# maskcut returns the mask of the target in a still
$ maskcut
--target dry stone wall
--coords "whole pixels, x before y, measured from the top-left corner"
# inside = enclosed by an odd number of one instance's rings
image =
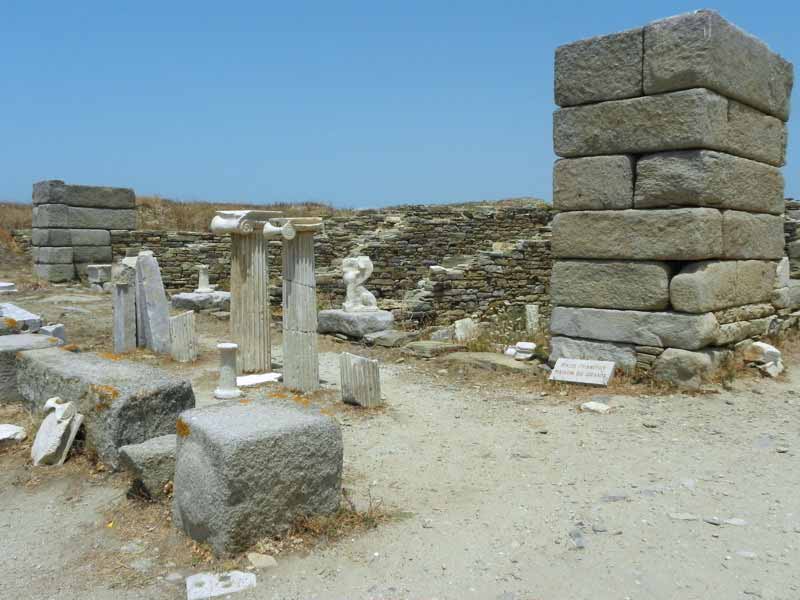
[[[655,22],[639,29],[571,43],[556,50],[554,144],[559,159],[554,168],[554,208],[560,211],[553,223],[552,321],[554,357],[615,359],[622,367],[663,370],[657,357],[666,347],[681,350],[663,356],[685,362],[686,352],[727,345],[768,333],[799,304],[788,279],[779,276],[784,266],[784,205],[782,167],[785,161],[786,128],[793,77],[793,66],[713,11],[700,11]]]

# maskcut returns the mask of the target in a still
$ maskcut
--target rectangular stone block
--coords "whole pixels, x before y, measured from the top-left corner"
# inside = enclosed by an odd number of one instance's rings
[[[674,310],[691,313],[703,313],[746,304],[756,304],[769,301],[774,287],[776,267],[774,262],[753,260],[745,261],[706,261],[688,264],[670,281],[670,300]]]
[[[626,311],[606,309],[554,307],[551,317],[551,332],[555,335],[605,341],[621,342],[649,346],[680,348],[690,350],[699,349],[712,344],[715,340],[720,327],[714,315],[710,313],[697,315],[668,312]]]
[[[32,226],[35,230],[37,228],[48,229],[65,229],[69,228],[69,206],[58,204],[45,204],[32,207]]]
[[[100,460],[114,468],[118,466],[118,448],[124,445],[140,443],[151,438],[175,432],[175,422],[182,411],[194,407],[195,399],[190,382],[173,376],[165,371],[141,363],[106,359],[91,353],[74,353],[58,348],[18,352],[17,377],[19,392],[28,402],[31,409],[41,410],[47,399],[56,396],[75,401],[78,405],[78,411],[84,415],[88,445],[96,451]]]
[[[709,150],[694,150],[652,154],[641,157],[636,164],[636,178],[634,204],[635,208],[652,208],[672,206],[701,206],[763,213],[782,214],[784,209],[784,180],[780,169],[755,161]]]
[[[87,278],[90,283],[95,283],[100,284],[111,281],[112,271],[112,264],[88,264],[86,270]]]
[[[692,89],[673,93],[560,109],[554,113],[554,142],[556,154],[562,157],[576,157],[615,154],[641,154],[665,151],[703,148],[725,152],[777,166],[784,165],[787,134],[785,122],[706,89]]]
[[[198,353],[198,344],[196,332],[195,315],[194,311],[188,311],[179,315],[171,317],[169,322],[170,332],[170,350],[172,358],[179,362],[192,362],[197,359]]]
[[[637,356],[634,345],[611,342],[602,342],[591,340],[577,339],[558,336],[553,336],[550,341],[551,351],[548,362],[552,365],[560,358],[608,361],[614,362],[617,368],[630,373],[636,368]]]
[[[707,88],[751,106],[787,122],[789,115],[790,97],[793,84],[793,65],[771,50],[764,43],[722,18],[715,10],[701,10],[650,23],[644,30],[644,92],[649,95],[691,88]]]
[[[63,341],[54,337],[37,333],[17,333],[19,334],[0,335],[0,405],[25,400],[18,392],[17,383],[17,372],[16,353],[21,351],[48,348],[60,345]]]
[[[36,276],[47,281],[55,283],[71,281],[76,278],[76,271],[73,264],[34,264],[34,271]]]
[[[70,230],[62,229],[32,229],[31,236],[31,242],[32,246],[63,247],[72,246],[72,241]]]
[[[113,259],[111,246],[79,246],[75,245],[73,248],[74,262],[91,264],[98,263],[110,263]]]
[[[602,101],[629,98],[643,95],[642,79],[643,49],[643,28],[637,29],[581,40],[558,47],[555,53],[555,103],[560,106],[570,106]]]
[[[560,211],[585,210],[615,210],[633,208],[634,162],[632,157],[625,155],[618,156],[604,156],[568,159],[561,159],[555,162],[553,178],[553,207]]]
[[[73,261],[73,249],[70,247],[45,247],[41,246],[33,248],[32,253],[35,263],[40,264],[71,264]]]
[[[555,257],[564,258],[619,259],[638,260],[701,260],[721,257],[723,251],[722,228],[722,214],[717,210],[705,208],[657,210],[591,211],[580,211],[560,213],[553,220],[552,252]]]
[[[98,229],[70,229],[71,244],[77,246],[111,246],[111,237],[108,230]]]
[[[137,228],[137,212],[133,209],[109,209],[99,208],[69,207],[69,227],[76,229],[98,229],[133,230]]]
[[[383,404],[380,386],[380,373],[378,361],[344,352],[340,356],[340,377],[342,398],[343,402],[369,408]]]
[[[779,216],[763,214],[754,214],[737,211],[723,211],[723,230],[724,258],[731,259],[773,259],[777,260],[783,257],[784,245],[783,218]]]
[[[48,180],[35,183],[33,187],[32,201],[34,206],[41,204],[63,204],[75,207],[105,208],[114,209],[135,209],[135,194],[132,189],[124,188],[99,186],[69,185],[59,180]]]
[[[666,310],[669,305],[669,280],[671,271],[668,264],[656,262],[612,261],[555,261],[551,277],[551,299],[554,305],[567,306],[643,310]],[[575,356],[567,358],[583,358]]]
[[[135,285],[120,282],[115,284],[112,290],[113,324],[113,336],[114,352],[119,354],[132,351],[137,347],[136,330],[136,310]]]
[[[140,347],[146,347],[158,353],[170,353],[169,305],[164,288],[158,263],[153,254],[139,253],[136,265],[136,299],[137,321],[137,342]]]

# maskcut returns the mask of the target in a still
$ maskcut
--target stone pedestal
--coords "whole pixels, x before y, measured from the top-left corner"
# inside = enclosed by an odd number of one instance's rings
[[[220,353],[220,363],[219,378],[217,387],[214,391],[214,397],[220,399],[228,399],[240,397],[241,392],[237,386],[236,377],[236,371],[238,345],[234,343],[219,343],[217,347]]]
[[[269,284],[267,242],[260,233],[267,220],[279,214],[271,211],[244,211],[219,211],[212,221],[211,230],[217,234],[230,234],[232,239],[231,286],[231,332],[233,340],[239,345],[238,373],[258,373],[271,371]]]
[[[204,265],[200,264],[202,265],[197,265],[198,273],[198,286],[195,292],[202,293],[210,293],[214,291],[209,284],[209,274],[208,265]]]

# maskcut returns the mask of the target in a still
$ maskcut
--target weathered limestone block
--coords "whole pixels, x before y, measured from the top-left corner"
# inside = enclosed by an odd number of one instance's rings
[[[557,47],[555,54],[555,103],[560,106],[570,106],[595,102],[642,96],[643,29],[636,29],[582,40]]]
[[[381,405],[383,403],[380,386],[380,373],[378,361],[344,352],[340,354],[340,373],[342,398],[343,402],[369,408]]]
[[[731,259],[779,259],[784,256],[783,217],[774,215],[756,214],[732,210],[723,212],[723,234],[724,258]]]
[[[720,325],[740,321],[745,321],[763,318],[775,314],[775,309],[770,303],[760,303],[762,304],[745,305],[713,312]]]
[[[554,335],[629,343],[648,346],[671,347],[693,350],[705,347],[715,340],[720,327],[713,314],[692,315],[672,312],[652,312],[586,308],[554,307],[551,317],[551,331]]]
[[[146,347],[158,353],[168,353],[170,349],[169,306],[161,277],[159,265],[152,253],[143,252],[138,255],[136,266],[136,299],[137,321],[137,344],[141,347]]]
[[[132,189],[124,188],[99,186],[69,185],[59,180],[48,180],[35,183],[33,187],[32,201],[34,206],[41,204],[62,204],[77,207],[111,208],[116,209],[135,209],[135,194]]]
[[[16,354],[21,351],[48,348],[61,345],[63,341],[53,336],[30,333],[16,333],[18,334],[0,335],[0,405],[11,402],[15,402],[23,400],[17,389],[17,371]]]
[[[653,22],[644,28],[644,93],[649,95],[690,88],[708,88],[784,120],[788,120],[790,99],[793,82],[793,65],[771,50],[764,43],[725,20],[716,11],[702,10]]]
[[[622,155],[618,156],[603,156],[557,160],[554,165],[553,184],[553,207],[560,211],[583,210],[617,210],[633,208],[634,164],[631,156]]]
[[[137,213],[135,209],[115,209],[72,207],[62,204],[42,204],[33,207],[33,228],[94,229],[102,229],[129,230],[136,229],[137,223]]]
[[[187,292],[172,295],[170,300],[173,308],[177,308],[197,311],[206,310],[229,311],[231,302],[231,293],[223,291],[214,291],[210,292]]]
[[[70,230],[60,229],[44,229],[34,228],[31,233],[31,242],[32,246],[62,247],[71,246],[72,242]]]
[[[769,331],[771,324],[776,319],[775,315],[763,318],[746,321],[733,322],[720,325],[719,330],[714,341],[714,345],[720,346],[724,346],[739,342],[748,338],[759,338],[765,336]]]
[[[90,283],[102,284],[111,281],[112,273],[112,264],[91,264],[87,266],[87,278]]]
[[[586,307],[643,310],[663,310],[669,307],[669,279],[671,270],[668,264],[655,262],[609,261],[556,261],[553,266],[551,281],[551,298],[554,305]]]
[[[110,263],[113,259],[112,250],[111,246],[81,246],[73,245],[74,263],[94,264],[101,263]]]
[[[704,384],[714,371],[712,357],[706,352],[695,352],[674,348],[667,348],[655,361],[650,373],[654,379],[666,382],[685,389],[695,390],[700,388]]]
[[[778,263],[776,267],[776,275],[774,285],[775,289],[786,287],[790,284],[791,278],[791,266],[788,257],[783,256]]]
[[[797,309],[800,305],[800,281],[796,280],[792,280],[788,286],[773,290],[771,297],[771,302],[774,307],[780,309]]]
[[[44,204],[46,205],[34,206],[32,209],[32,228],[51,229],[69,228],[69,207],[61,204]]]
[[[74,264],[35,264],[34,269],[35,275],[40,278],[55,283],[70,281],[75,279],[76,275]]]
[[[133,475],[137,491],[144,490],[150,498],[162,498],[167,495],[165,488],[166,484],[173,480],[175,469],[177,440],[175,433],[148,439],[142,443],[122,446],[119,450],[121,467],[127,470]]]
[[[408,354],[422,358],[432,358],[449,353],[465,351],[467,346],[458,344],[436,341],[417,341],[406,344],[402,349],[403,354]]]
[[[114,468],[118,467],[118,448],[124,445],[140,443],[150,438],[175,432],[175,420],[182,411],[194,407],[195,400],[191,384],[164,371],[141,363],[106,359],[92,353],[72,353],[59,348],[51,348],[17,353],[17,380],[19,392],[28,402],[31,409],[41,411],[47,399],[56,396],[74,401],[79,412],[84,415],[88,443],[97,453],[100,460]]]
[[[563,157],[575,157],[614,154],[641,154],[672,150],[703,148],[721,151],[777,166],[784,165],[787,135],[785,122],[706,89],[692,89],[660,95],[614,101],[557,110],[554,115],[554,141],[556,154]]]
[[[71,244],[75,246],[111,246],[111,238],[109,230],[97,229],[70,229],[69,233],[71,240]]]
[[[665,152],[642,156],[636,164],[636,178],[634,204],[636,208],[654,208],[672,206],[702,206],[762,213],[782,214],[784,209],[784,181],[780,169],[755,161],[709,150],[691,150],[689,151]]]
[[[178,439],[174,482],[173,523],[196,541],[208,543],[216,554],[220,555],[243,551],[259,539],[285,532],[300,518],[336,512],[340,502],[343,449],[341,430],[333,419],[288,404],[263,401],[247,404],[232,401],[182,413],[177,425]]]
[[[369,334],[392,329],[394,318],[391,312],[382,310],[350,312],[340,309],[329,309],[318,312],[318,333],[340,333],[355,339],[360,339]]]
[[[73,247],[41,247],[34,247],[32,252],[35,264],[71,264],[73,261]]]
[[[637,353],[633,345],[620,343],[580,339],[558,336],[553,336],[550,341],[551,351],[549,361],[552,365],[560,358],[610,361],[615,363],[617,368],[627,372],[634,370],[637,362]]]
[[[767,261],[747,260],[749,261],[706,261],[687,264],[671,281],[669,287],[670,300],[674,310],[689,313],[704,313],[735,306],[760,303],[768,301],[772,293],[775,276],[775,263]]]
[[[701,208],[657,210],[591,211],[578,211],[557,214],[553,221],[552,253],[555,258],[625,259],[634,260],[700,260],[720,257],[723,251],[722,214],[715,209]]]

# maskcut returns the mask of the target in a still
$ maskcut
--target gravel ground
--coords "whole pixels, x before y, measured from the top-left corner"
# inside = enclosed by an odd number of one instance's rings
[[[697,395],[654,395],[642,386],[599,391],[513,380],[500,373],[443,371],[439,365],[414,361],[396,362],[398,355],[384,352],[382,374],[387,409],[365,413],[348,407],[335,412],[345,438],[345,485],[362,507],[370,494],[394,516],[377,528],[305,551],[279,554],[277,568],[258,572],[258,588],[231,596],[238,599],[491,599],[514,600],[587,599],[800,599],[800,398],[794,354],[787,353],[788,376],[774,381],[742,377],[729,389]],[[166,507],[148,509],[152,524],[141,518],[134,527],[111,526],[109,514],[142,511],[125,498],[125,477],[94,471],[77,457],[59,471],[38,472],[27,466],[22,452],[0,451],[0,598],[184,599],[183,576],[208,568],[188,560],[188,542],[175,532],[157,538],[153,532],[164,526]],[[110,315],[108,296],[63,289],[20,294],[15,300],[26,308],[65,320],[71,340],[87,348],[104,349],[109,342]],[[212,344],[225,336],[225,323],[201,317],[203,357],[191,367],[165,362],[166,367],[191,377],[200,405],[210,403],[217,361]],[[320,371],[328,389],[337,387],[336,343],[324,340]],[[592,394],[605,395],[613,410],[605,415],[578,412],[577,407]],[[211,563],[214,569],[230,568],[230,563]],[[249,395],[270,393],[266,387]],[[156,360],[144,354],[136,360]]]

